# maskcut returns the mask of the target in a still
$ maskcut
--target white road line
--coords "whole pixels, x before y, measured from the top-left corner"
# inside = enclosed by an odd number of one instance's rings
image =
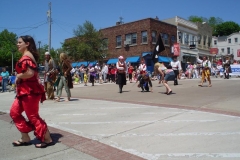
[[[143,123],[152,123],[157,121],[115,121],[115,122],[113,121],[111,122],[60,122],[54,123],[59,125],[62,124],[72,124],[77,125],[75,124],[82,125],[87,125],[85,124],[89,125],[104,124],[122,124],[120,123],[124,124],[128,124]]]
[[[162,122],[169,123],[173,123],[186,122],[201,122],[199,123],[207,122],[211,122],[222,121],[224,120],[165,120]]]

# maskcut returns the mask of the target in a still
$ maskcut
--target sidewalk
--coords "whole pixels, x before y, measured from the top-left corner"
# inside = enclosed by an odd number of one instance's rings
[[[179,82],[180,86],[174,86],[170,84],[175,94],[168,96],[161,93],[166,90],[154,80],[154,93],[141,93],[139,89],[131,84],[126,85],[122,94],[117,93],[117,86],[113,84],[101,85],[97,85],[93,87],[82,87],[71,89],[73,97],[72,101],[55,103],[52,101],[46,101],[40,105],[40,114],[45,120],[50,127],[56,145],[48,147],[47,149],[37,149],[33,146],[13,148],[11,142],[19,138],[19,133],[14,125],[11,126],[8,114],[0,115],[0,125],[2,129],[1,135],[1,146],[7,146],[0,151],[1,156],[0,159],[82,159],[91,160],[95,159],[110,160],[122,160],[141,159],[158,160],[175,159],[179,160],[208,159],[240,159],[240,136],[239,101],[240,89],[236,87],[240,85],[239,80],[232,79],[231,81],[217,80],[213,80],[213,87],[197,87],[197,80],[184,80]],[[12,93],[2,93],[0,97],[1,103],[0,110],[7,113],[15,95]]]

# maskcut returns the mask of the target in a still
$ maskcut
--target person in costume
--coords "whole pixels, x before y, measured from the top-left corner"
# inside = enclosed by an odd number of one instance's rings
[[[142,74],[146,73],[147,67],[144,61],[145,60],[142,60],[140,66],[139,64],[139,68],[138,68],[140,72],[140,74]]]
[[[229,73],[231,73],[231,69],[229,57],[226,57],[226,61],[224,63],[223,61],[224,75],[224,79],[229,79]]]
[[[61,52],[60,57],[59,72],[56,87],[57,85],[57,97],[56,102],[59,102],[62,94],[63,85],[65,88],[65,90],[67,94],[67,99],[64,101],[70,101],[71,94],[70,89],[74,87],[73,86],[72,77],[70,72],[72,69],[71,63],[70,62],[66,53],[62,53]]]
[[[169,87],[168,82],[169,81],[174,81],[175,77],[175,75],[174,71],[170,65],[168,67],[164,67],[166,66],[162,63],[156,62],[158,63],[155,63],[154,67],[155,73],[157,73],[161,75],[161,79],[160,80],[166,88],[166,90],[165,94],[169,95],[172,94],[172,89]]]
[[[208,87],[209,86],[210,87],[212,86],[210,77],[211,73],[210,69],[211,67],[211,63],[204,55],[203,59],[204,60],[202,60],[198,58],[197,57],[197,62],[198,62],[202,64],[202,75],[201,84],[197,85],[201,87],[202,87],[203,84],[206,78],[207,78],[207,79],[209,83]]]
[[[124,62],[124,58],[123,56],[119,56],[118,61],[116,64],[117,72],[117,77],[116,84],[120,85],[119,86],[119,93],[122,93],[123,86],[126,85],[126,80],[127,66],[125,60]]]
[[[152,93],[153,89],[152,91],[152,86],[151,77],[150,79],[149,74],[143,73],[145,74],[141,74],[138,78],[136,83],[139,82],[138,87],[142,89],[143,90],[140,92],[144,92],[144,90],[148,92],[149,92],[149,85]]]
[[[96,75],[96,71],[95,67],[91,64],[89,64],[88,71],[90,75],[89,77],[91,78],[89,78],[91,83],[92,83],[92,86],[94,86],[95,79]]]
[[[129,80],[131,84],[132,82],[132,80],[134,68],[131,64],[130,62],[129,65],[128,70]]]
[[[14,123],[17,128],[21,133],[21,139],[13,142],[13,146],[24,146],[31,145],[31,140],[28,133],[34,130],[34,135],[42,142],[34,146],[37,148],[44,148],[50,145],[54,145],[52,139],[46,123],[39,115],[39,101],[43,102],[46,98],[44,89],[43,85],[39,83],[38,77],[38,71],[37,62],[39,59],[39,55],[37,51],[34,39],[30,36],[20,36],[18,40],[17,46],[20,53],[22,53],[22,56],[16,65],[16,69],[17,73],[16,78],[16,97],[14,101],[10,110],[10,115]],[[22,114],[24,111],[29,121],[27,121]]]
[[[171,65],[173,70],[175,74],[174,85],[178,85],[178,79],[180,72],[182,69],[181,64],[179,60],[177,60],[177,56],[173,56],[173,60],[170,62],[170,66]]]
[[[54,61],[51,57],[50,53],[48,52],[46,52],[45,55],[45,65],[44,70],[45,68],[44,83],[45,91],[46,91],[48,99],[49,99],[53,100],[54,98],[54,83],[56,79],[56,75],[55,72],[56,66]]]

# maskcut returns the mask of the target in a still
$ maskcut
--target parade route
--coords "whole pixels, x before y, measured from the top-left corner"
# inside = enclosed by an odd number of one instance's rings
[[[15,148],[10,143],[20,137],[15,125],[10,124],[9,112],[9,108],[14,98],[14,92],[2,93],[0,97],[1,103],[0,111],[7,114],[0,114],[0,124],[3,131],[1,134],[1,145],[7,147],[2,150],[0,159],[80,159],[93,160],[97,159],[108,160],[136,160],[140,159],[157,160],[166,159],[189,160],[202,159],[206,160],[219,159],[223,160],[228,159],[240,159],[240,111],[239,106],[240,102],[239,98],[240,94],[240,79],[236,78],[230,80],[218,79],[213,79],[213,87],[197,87],[198,80],[181,80],[179,86],[169,85],[175,93],[169,96],[163,94],[165,88],[155,80],[153,84],[154,88],[154,93],[141,93],[137,87],[130,84],[124,87],[122,94],[117,93],[117,86],[113,84],[106,84],[84,87],[80,85],[71,90],[73,99],[69,102],[62,101],[57,103],[49,100],[40,105],[40,114],[50,127],[50,131],[55,139],[59,143],[46,149],[36,149],[32,146]],[[30,153],[25,157],[20,157],[25,153]]]

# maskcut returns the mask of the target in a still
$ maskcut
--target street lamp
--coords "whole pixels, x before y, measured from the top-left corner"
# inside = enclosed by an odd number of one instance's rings
[[[40,53],[40,47],[41,41],[38,41],[39,47],[39,55]]]

